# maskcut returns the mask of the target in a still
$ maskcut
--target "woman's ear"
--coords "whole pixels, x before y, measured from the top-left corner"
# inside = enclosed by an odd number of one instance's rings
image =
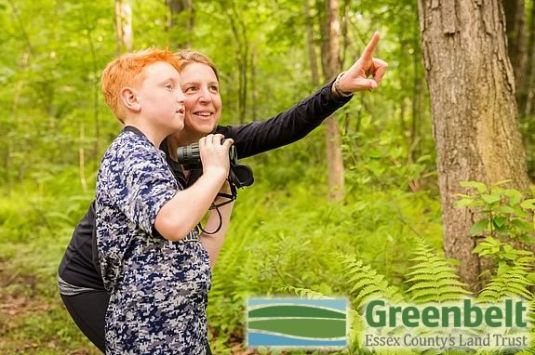
[[[125,87],[121,90],[120,95],[120,99],[122,103],[127,109],[135,112],[139,112],[141,110],[141,106],[136,90],[132,88],[128,87]]]

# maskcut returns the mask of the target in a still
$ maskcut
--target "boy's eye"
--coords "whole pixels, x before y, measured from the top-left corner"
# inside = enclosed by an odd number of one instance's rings
[[[173,90],[174,88],[175,87],[171,84],[166,84],[166,86],[165,87],[169,90]]]

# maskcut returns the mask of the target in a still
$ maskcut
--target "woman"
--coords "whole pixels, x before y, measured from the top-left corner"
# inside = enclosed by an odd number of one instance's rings
[[[182,51],[177,54],[181,60],[180,77],[182,89],[185,95],[185,117],[183,130],[167,139],[167,144],[163,149],[168,151],[167,160],[174,171],[176,179],[189,187],[191,183],[184,174],[180,165],[173,160],[176,147],[196,142],[202,137],[214,131],[234,140],[240,158],[244,158],[294,142],[305,136],[335,111],[349,101],[355,91],[376,89],[387,67],[386,63],[372,57],[380,36],[376,32],[361,56],[352,67],[312,95],[290,109],[268,120],[261,122],[255,122],[240,126],[216,126],[221,114],[222,104],[219,92],[219,81],[216,68],[208,58],[199,53],[191,51]],[[103,352],[105,348],[104,331],[104,319],[110,295],[103,286],[94,236],[94,207],[92,203],[87,213],[77,226],[59,268],[58,281],[63,302],[76,323],[85,335]],[[203,246],[207,249],[212,265],[223,243],[223,237],[211,237],[205,236]],[[219,232],[224,235],[225,226]],[[213,226],[206,226],[209,232]]]

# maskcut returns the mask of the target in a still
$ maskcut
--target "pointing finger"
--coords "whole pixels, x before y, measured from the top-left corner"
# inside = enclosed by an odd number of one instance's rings
[[[372,60],[375,49],[380,39],[380,35],[379,32],[375,32],[372,37],[370,41],[364,50],[361,56],[361,59],[365,62]]]

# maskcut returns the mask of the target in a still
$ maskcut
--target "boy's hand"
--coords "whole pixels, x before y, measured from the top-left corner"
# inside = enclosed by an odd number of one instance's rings
[[[210,134],[199,140],[200,155],[203,167],[203,174],[214,175],[219,178],[224,179],[228,177],[230,168],[229,153],[230,146],[234,143],[232,139],[225,139],[222,134]]]

